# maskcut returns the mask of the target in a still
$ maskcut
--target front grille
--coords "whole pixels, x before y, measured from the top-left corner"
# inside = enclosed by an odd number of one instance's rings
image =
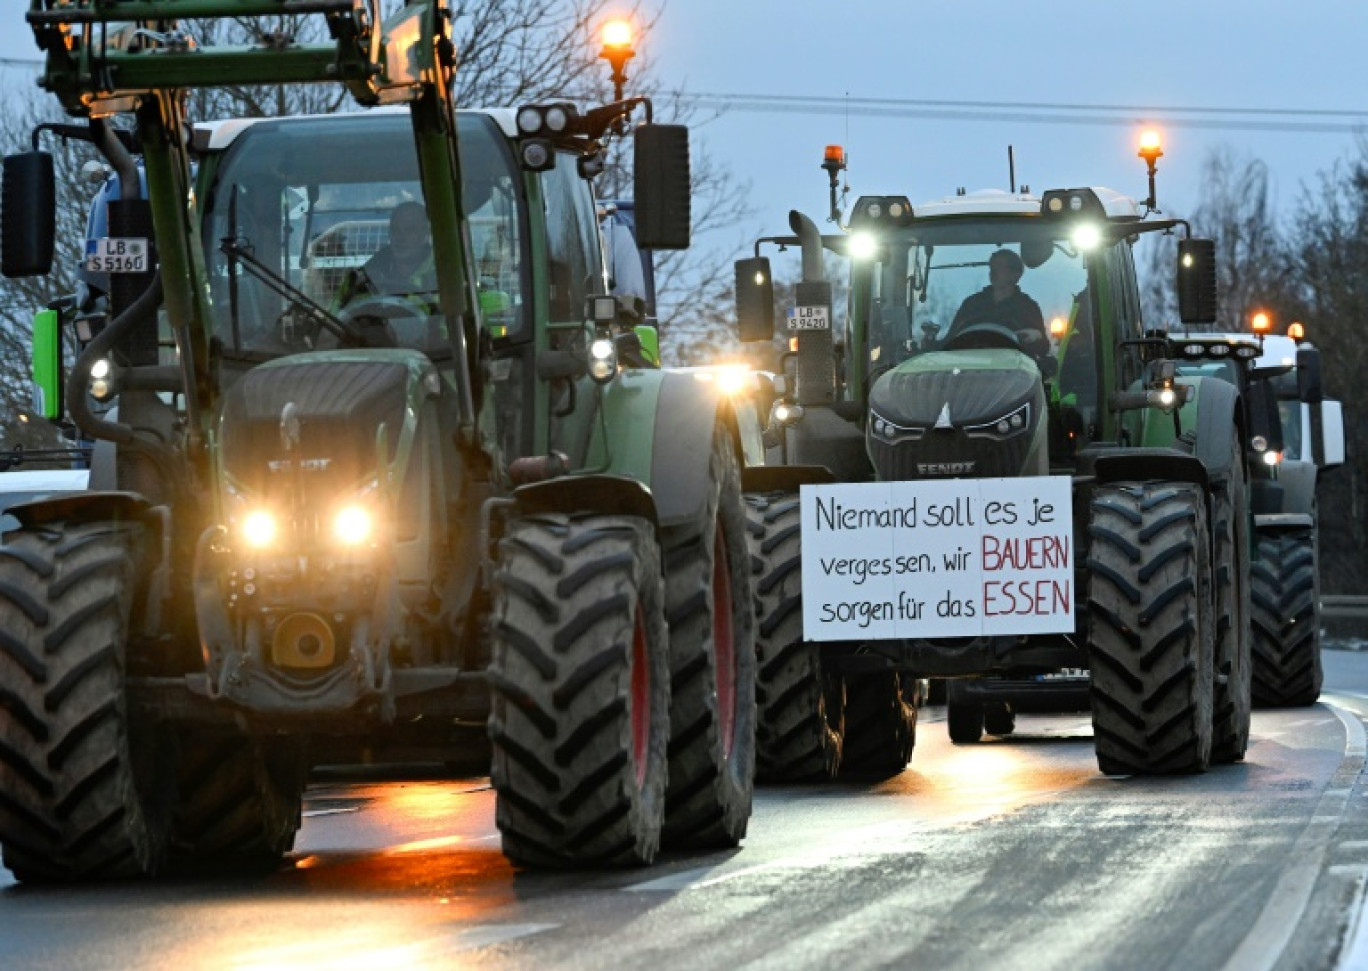
[[[871,435],[867,439],[870,454],[879,481],[900,481],[954,477],[1011,477],[1021,474],[1033,436],[1030,428],[1004,441],[968,437],[962,430],[930,430],[920,440],[891,445]]]

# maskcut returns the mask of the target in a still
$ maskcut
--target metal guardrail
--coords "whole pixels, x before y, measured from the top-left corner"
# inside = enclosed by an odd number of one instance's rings
[[[1320,598],[1321,616],[1325,618],[1368,619],[1368,596],[1348,595],[1325,595]]]

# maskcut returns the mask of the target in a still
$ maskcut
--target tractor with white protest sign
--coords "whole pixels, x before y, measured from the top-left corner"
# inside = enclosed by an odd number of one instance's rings
[[[1195,772],[1245,756],[1250,718],[1248,423],[1239,390],[1227,381],[1179,374],[1170,336],[1143,324],[1131,245],[1143,234],[1180,232],[1176,273],[1181,319],[1204,326],[1217,319],[1214,244],[1194,237],[1184,220],[1154,218],[1158,139],[1147,133],[1139,154],[1148,163],[1149,197],[1140,202],[1103,187],[963,193],[915,207],[900,195],[861,196],[840,233],[823,235],[807,215],[790,213],[791,234],[770,241],[802,250],[804,277],[789,315],[791,385],[772,411],[770,433],[788,463],[786,482],[775,472],[769,493],[751,498],[758,567],[761,665],[760,765],[782,744],[837,753],[854,720],[852,680],[869,674],[954,678],[949,684],[952,739],[1011,732],[1014,708],[1053,693],[1091,707],[1099,766],[1110,775]],[[738,323],[742,340],[769,340],[775,328],[770,264],[758,254],[736,264]],[[824,249],[849,259],[849,306],[839,329],[821,262]],[[823,166],[831,175],[833,220],[840,221],[835,189],[844,154],[833,146]],[[875,743],[891,754],[898,742],[887,726]],[[768,667],[766,657],[805,659]]]

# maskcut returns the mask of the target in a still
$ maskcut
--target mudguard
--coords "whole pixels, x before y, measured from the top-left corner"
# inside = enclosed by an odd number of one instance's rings
[[[706,513],[713,430],[720,419],[729,430],[739,461],[744,465],[731,402],[714,381],[699,379],[694,373],[647,369],[624,370],[603,392],[603,423],[596,422],[586,464],[589,473],[630,478],[644,486],[654,503],[657,524],[661,530],[702,523]]]
[[[1253,518],[1256,531],[1260,533],[1273,533],[1313,528],[1315,524],[1312,515],[1303,513],[1258,514]]]
[[[1079,475],[1094,475],[1098,483],[1125,481],[1168,480],[1194,483],[1206,488],[1209,482],[1209,471],[1202,461],[1195,456],[1172,448],[1126,448],[1105,452],[1080,452],[1079,457]]]
[[[1233,384],[1213,378],[1203,378],[1198,381],[1195,454],[1205,467],[1212,482],[1223,482],[1231,473],[1231,450],[1229,444],[1233,427],[1242,451],[1244,446],[1243,419],[1243,407],[1239,391]]]
[[[109,490],[75,493],[38,500],[8,507],[7,511],[26,528],[56,522],[78,523],[101,522],[137,522],[160,528],[159,517],[154,514],[152,504],[139,493]]]
[[[1278,467],[1278,482],[1282,487],[1282,500],[1280,512],[1314,516],[1315,508],[1315,491],[1318,468],[1313,462],[1285,460]]]
[[[742,470],[742,491],[748,493],[797,492],[803,484],[834,484],[837,480],[826,466],[812,465],[778,465],[749,467]]]
[[[568,514],[590,512],[620,513],[647,519],[657,530],[660,526],[656,504],[650,490],[637,480],[623,476],[600,474],[563,476],[545,481],[522,486],[514,490],[512,498],[520,515],[552,512]]]

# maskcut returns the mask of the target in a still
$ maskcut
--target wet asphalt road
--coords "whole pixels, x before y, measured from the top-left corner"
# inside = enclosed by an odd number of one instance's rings
[[[290,865],[271,876],[38,890],[19,887],[0,869],[0,969],[205,968],[219,969],[596,968],[1181,968],[1368,968],[1368,929],[1355,923],[1368,873],[1368,807],[1362,716],[1368,716],[1368,653],[1328,652],[1326,702],[1311,709],[1256,713],[1248,760],[1190,778],[1108,780],[1095,770],[1086,715],[1020,717],[1017,736],[964,747],[948,744],[941,709],[925,709],[914,761],[903,775],[879,785],[762,789],[743,848],[729,853],[667,857],[649,870],[547,875],[515,873],[500,854],[488,781],[372,771],[326,774],[310,789],[303,832]]]

